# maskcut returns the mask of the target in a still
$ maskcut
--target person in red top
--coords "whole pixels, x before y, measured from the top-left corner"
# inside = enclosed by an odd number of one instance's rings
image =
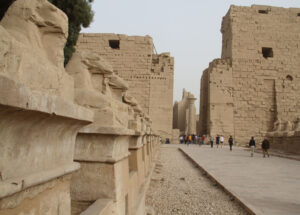
[[[205,142],[205,135],[202,135],[201,142],[203,146]]]

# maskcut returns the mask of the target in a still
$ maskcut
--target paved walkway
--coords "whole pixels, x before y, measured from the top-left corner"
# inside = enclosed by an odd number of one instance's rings
[[[214,148],[212,149],[208,146],[191,145],[188,147],[185,145],[172,145],[172,147],[179,147],[192,159],[226,189],[235,196],[257,215],[265,214],[268,215],[300,215],[300,161],[293,160],[277,157],[263,158],[261,154],[255,153],[254,157],[250,157],[250,153],[241,148],[233,148],[233,151],[229,151],[228,145],[222,148]]]

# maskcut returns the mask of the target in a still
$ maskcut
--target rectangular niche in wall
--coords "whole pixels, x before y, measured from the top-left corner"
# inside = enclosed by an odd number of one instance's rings
[[[259,10],[258,13],[264,14],[268,14],[268,10]]]
[[[264,58],[272,58],[273,56],[273,49],[268,47],[262,47],[262,53]]]
[[[118,40],[109,40],[109,46],[113,49],[120,49],[120,41]]]

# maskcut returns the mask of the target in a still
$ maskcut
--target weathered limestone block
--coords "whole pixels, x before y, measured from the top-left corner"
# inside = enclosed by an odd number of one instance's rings
[[[110,199],[99,199],[91,205],[88,209],[81,213],[81,215],[112,215],[114,214],[113,205],[113,201]]]
[[[73,79],[63,69],[63,49],[66,39],[68,28],[67,19],[64,13],[45,0],[17,0],[11,6],[0,23],[0,153],[0,170],[1,174],[0,189],[0,214],[22,214],[26,213],[35,214],[70,214],[70,194],[69,190],[70,174],[79,168],[79,164],[73,162],[73,154],[76,134],[80,128],[92,121],[94,113],[73,103]]]
[[[70,181],[71,175],[66,175],[38,185],[31,187],[26,189],[26,192],[19,192],[5,198],[0,201],[0,207],[2,208],[0,212],[1,215],[9,215],[16,214],[20,215],[27,214],[42,214],[40,215],[49,214],[58,214],[69,215],[71,210],[70,209]]]

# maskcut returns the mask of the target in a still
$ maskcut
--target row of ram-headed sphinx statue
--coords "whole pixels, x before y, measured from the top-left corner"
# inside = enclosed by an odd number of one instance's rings
[[[115,74],[111,65],[99,56],[87,51],[76,51],[67,66],[63,66],[63,50],[68,33],[68,20],[65,14],[46,0],[16,0],[10,7],[0,23],[0,215],[14,214],[21,215],[29,215],[108,214],[145,214],[145,195],[151,172],[154,157],[159,147],[159,137],[151,128],[151,120],[143,111],[136,100],[127,93],[128,87],[125,81]]]

